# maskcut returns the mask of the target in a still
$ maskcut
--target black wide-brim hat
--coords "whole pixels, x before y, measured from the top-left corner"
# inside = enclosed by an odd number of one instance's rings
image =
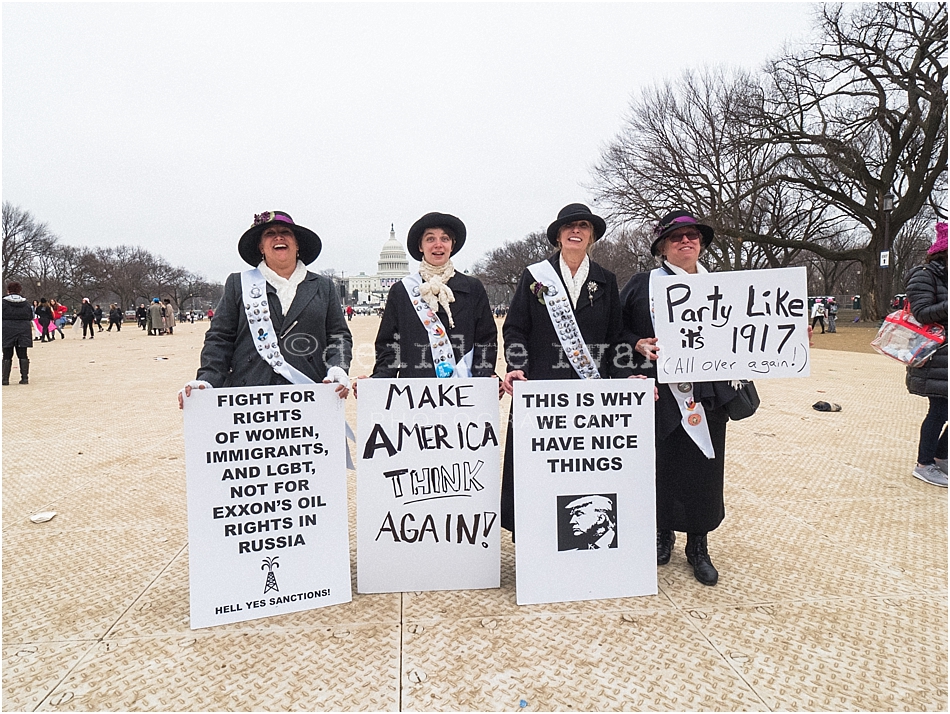
[[[651,252],[652,256],[658,256],[657,248],[662,241],[672,231],[683,227],[690,226],[697,228],[702,235],[701,245],[703,249],[707,248],[712,242],[714,238],[714,229],[707,225],[700,223],[690,212],[680,210],[670,212],[664,216],[654,228],[654,240],[651,246]]]
[[[426,229],[439,227],[449,231],[454,234],[454,242],[451,256],[456,255],[461,249],[465,242],[467,232],[464,223],[458,218],[449,214],[430,212],[418,219],[409,229],[407,240],[407,251],[417,261],[421,262],[424,256],[420,248],[420,240]]]
[[[568,205],[561,209],[556,220],[548,226],[547,231],[548,241],[556,247],[560,227],[568,223],[583,220],[591,222],[593,229],[593,241],[597,241],[606,232],[606,224],[603,218],[593,214],[587,205],[578,203]]]
[[[240,256],[249,264],[255,267],[262,261],[262,254],[259,247],[261,235],[266,228],[276,224],[285,225],[293,230],[298,246],[298,258],[306,266],[316,260],[322,249],[322,242],[318,235],[308,228],[295,224],[290,215],[281,211],[266,211],[259,214],[255,214],[253,224],[240,238],[238,248]]]

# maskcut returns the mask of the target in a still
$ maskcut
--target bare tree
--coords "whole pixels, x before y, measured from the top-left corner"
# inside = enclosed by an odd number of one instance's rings
[[[500,304],[509,300],[525,268],[529,265],[544,259],[551,255],[555,250],[547,238],[546,232],[539,231],[530,233],[522,239],[507,242],[500,247],[490,251],[473,265],[472,274],[479,278],[484,285],[493,304]]]
[[[44,256],[48,255],[57,244],[58,238],[49,229],[46,223],[40,223],[27,211],[4,200],[2,207],[3,242],[2,247],[2,267],[4,279],[8,281],[16,279],[28,286],[26,291],[31,295],[38,273],[42,272],[37,263]]]
[[[877,270],[879,253],[890,247],[890,238],[925,209],[938,216],[945,215],[947,168],[946,84],[947,6],[943,3],[868,3],[845,6],[834,4],[818,5],[817,18],[821,39],[802,51],[788,52],[771,64],[768,74],[771,83],[764,95],[761,128],[766,143],[780,153],[777,182],[806,192],[868,230],[867,242],[843,255],[823,254],[828,259],[859,259],[863,265],[862,316],[878,320],[886,311],[896,270]],[[898,195],[894,210],[887,214],[884,198],[889,192]]]
[[[789,265],[802,261],[801,251],[809,251],[825,261],[861,261],[865,318],[880,318],[898,270],[877,270],[878,255],[911,219],[923,213],[941,216],[946,198],[946,87],[947,13],[946,4],[870,3],[850,6],[819,5],[816,16],[819,41],[803,49],[782,54],[761,78],[715,71],[685,74],[680,80],[642,91],[632,104],[623,130],[604,152],[594,171],[594,191],[616,220],[646,225],[674,207],[691,210],[717,228],[717,238],[706,256],[714,268],[725,269]],[[861,239],[849,247],[835,246],[835,235],[854,234]],[[886,215],[882,197],[891,190],[898,195],[896,208]]]
[[[775,184],[776,150],[762,140],[762,133],[748,117],[761,104],[761,91],[751,76],[742,72],[729,74],[722,70],[709,70],[700,73],[686,72],[680,79],[643,90],[632,102],[624,128],[604,152],[594,171],[593,189],[598,200],[607,206],[610,218],[624,226],[649,228],[663,215],[673,209],[688,209],[716,228],[716,239],[705,257],[713,269],[724,270],[789,265],[801,247],[756,242],[759,236],[768,235],[783,239],[809,240],[831,231],[834,217],[800,193],[784,190]]]

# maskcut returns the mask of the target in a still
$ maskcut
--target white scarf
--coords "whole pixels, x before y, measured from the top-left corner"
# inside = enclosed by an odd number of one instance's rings
[[[661,260],[661,264],[667,269],[675,274],[684,275],[688,275],[687,271],[664,260]],[[707,274],[708,270],[700,263],[697,262],[696,269],[698,274]]]
[[[450,259],[441,267],[434,266],[428,263],[423,259],[419,271],[423,281],[420,290],[421,296],[432,311],[437,312],[440,304],[444,309],[447,315],[450,327],[454,327],[454,321],[449,304],[455,301],[453,290],[446,284],[455,274],[455,269]]]
[[[572,306],[576,308],[581,289],[588,278],[590,262],[589,256],[586,255],[577,270],[572,276],[569,266],[565,263],[562,252],[559,256],[560,271],[563,278],[571,300]]]
[[[289,278],[283,278],[271,269],[262,260],[258,267],[267,282],[274,286],[280,303],[283,316],[287,315],[299,285],[306,277],[307,271],[306,267],[299,259],[294,270]]]

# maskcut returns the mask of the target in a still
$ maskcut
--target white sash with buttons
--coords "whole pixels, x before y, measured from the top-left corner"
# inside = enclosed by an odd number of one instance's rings
[[[285,361],[279,346],[279,339],[272,322],[267,297],[265,278],[258,268],[241,272],[241,278],[243,302],[248,323],[258,354],[276,372],[293,384],[316,384],[312,379]],[[349,424],[345,422],[346,437],[355,442],[355,436]],[[348,447],[346,453],[346,464],[348,469],[355,469]]]
[[[564,352],[572,366],[581,379],[600,379],[601,377],[587,345],[582,336],[573,310],[566,292],[561,290],[562,283],[553,266],[546,260],[527,266],[531,274],[544,289],[541,295]]]
[[[702,403],[694,400],[693,395],[693,385],[690,381],[674,384],[667,384],[681,413],[681,423],[684,430],[708,459],[715,459],[715,453],[708,427],[705,411]],[[654,311],[654,292],[653,277],[670,274],[662,268],[656,268],[651,273],[649,287],[649,292],[651,319],[655,326]],[[668,266],[670,271],[676,271],[672,266]]]
[[[463,357],[461,362],[457,363],[451,341],[436,311],[432,310],[421,296],[422,279],[420,273],[416,272],[403,278],[402,283],[406,289],[413,307],[428,336],[436,375],[439,378],[459,377],[458,378],[470,377],[474,353],[474,346]]]
[[[251,334],[258,353],[264,361],[268,363],[274,371],[294,384],[314,384],[313,380],[285,361],[279,347],[278,336],[271,321],[266,290],[266,280],[258,267],[241,273],[242,290],[245,310]]]

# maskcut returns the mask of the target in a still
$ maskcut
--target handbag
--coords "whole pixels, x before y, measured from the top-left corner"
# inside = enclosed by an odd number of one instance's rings
[[[747,418],[753,415],[757,410],[760,404],[760,398],[755,387],[753,382],[748,380],[740,380],[734,387],[736,391],[735,398],[725,403],[724,408],[727,414],[731,420],[735,421]]]
[[[871,343],[872,348],[881,354],[896,360],[908,366],[917,367],[923,365],[946,340],[945,328],[938,324],[921,325],[914,317],[911,311],[909,300],[905,299],[903,309],[892,312],[885,319],[877,335]]]

